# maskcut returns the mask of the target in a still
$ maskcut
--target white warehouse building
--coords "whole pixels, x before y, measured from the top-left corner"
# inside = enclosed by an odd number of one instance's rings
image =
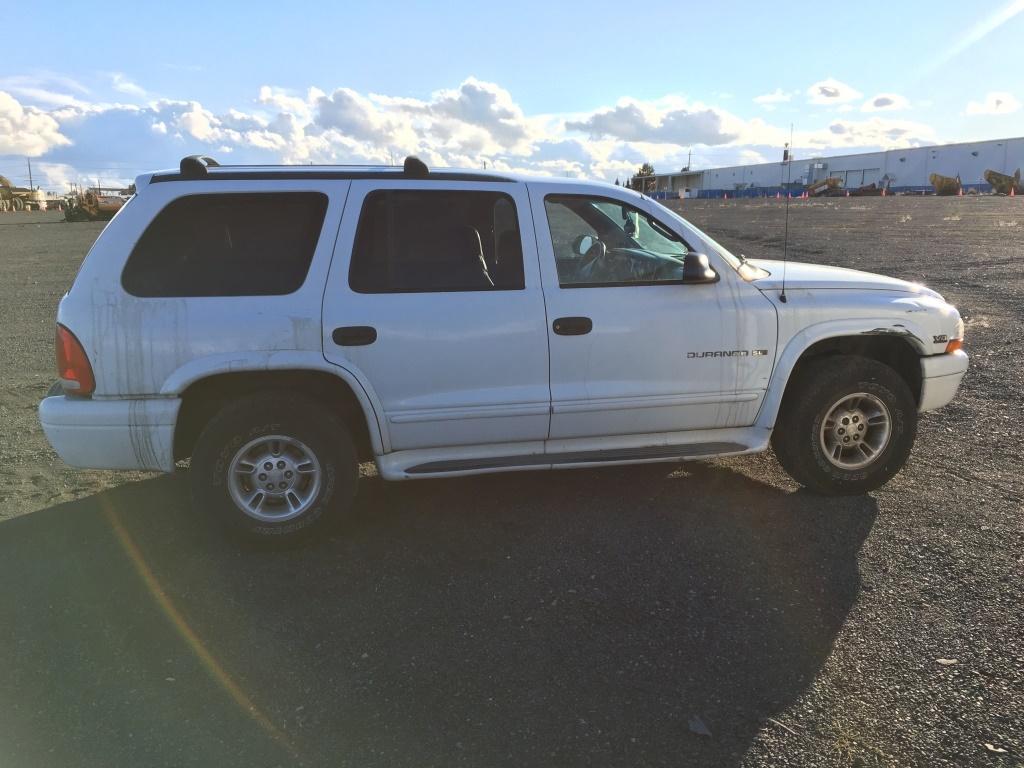
[[[890,192],[924,192],[933,189],[928,177],[933,173],[951,177],[959,176],[965,190],[992,191],[983,174],[987,169],[1010,175],[1024,166],[1024,137],[911,148],[828,157],[816,157],[793,160],[789,169],[781,161],[777,162],[656,174],[648,186],[654,198],[742,196],[747,197],[773,196],[787,190],[802,190],[806,185],[828,178],[839,178],[844,188],[851,189],[870,184],[889,187]],[[787,187],[787,174],[791,174],[791,181]]]

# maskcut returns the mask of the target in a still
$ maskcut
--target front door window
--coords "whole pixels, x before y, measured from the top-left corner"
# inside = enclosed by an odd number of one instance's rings
[[[545,206],[561,288],[648,285],[683,282],[683,260],[689,249],[677,235],[648,214],[628,204],[603,198],[574,195],[550,195],[545,198]]]

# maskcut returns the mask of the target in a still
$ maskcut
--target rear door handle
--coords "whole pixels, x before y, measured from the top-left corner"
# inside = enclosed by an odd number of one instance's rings
[[[588,334],[593,329],[593,323],[591,319],[587,317],[565,317],[554,320],[552,327],[555,334],[562,335],[571,336]]]
[[[377,338],[377,332],[375,328],[370,326],[349,326],[335,328],[332,333],[332,339],[334,343],[340,346],[362,346],[371,344],[375,342]]]

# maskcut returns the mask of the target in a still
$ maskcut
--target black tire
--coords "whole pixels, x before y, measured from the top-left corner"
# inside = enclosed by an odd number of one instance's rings
[[[243,398],[226,406],[211,419],[200,435],[193,453],[189,471],[193,503],[196,508],[217,517],[231,532],[249,540],[264,541],[292,541],[310,534],[329,517],[350,513],[358,479],[358,463],[350,430],[337,416],[316,400],[284,392],[266,392]],[[288,519],[258,519],[245,511],[232,497],[229,476],[234,458],[243,447],[265,436],[285,436],[310,451],[319,467],[317,474],[318,489],[308,494],[309,500],[300,513]],[[288,512],[285,499],[268,494],[268,500],[276,501],[282,515]]]
[[[905,380],[890,367],[871,359],[852,355],[840,355],[811,360],[801,366],[797,377],[787,389],[772,436],[772,446],[783,468],[800,484],[814,491],[828,495],[859,495],[876,489],[890,480],[905,464],[915,440],[917,424],[916,402]],[[879,399],[889,411],[890,431],[888,440],[867,465],[861,468],[847,469],[833,464],[821,443],[822,423],[832,406],[845,396],[854,393],[867,393]]]

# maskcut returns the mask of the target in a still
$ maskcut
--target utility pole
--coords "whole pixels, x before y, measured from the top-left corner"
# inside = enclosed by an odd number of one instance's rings
[[[26,156],[26,160],[28,165],[29,187],[30,191],[34,191],[33,182],[31,164],[30,158]]]

